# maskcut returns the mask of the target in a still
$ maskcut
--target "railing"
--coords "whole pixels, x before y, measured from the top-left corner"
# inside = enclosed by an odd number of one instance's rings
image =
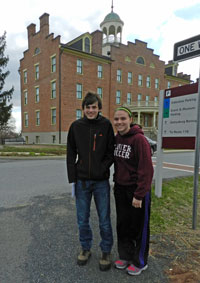
[[[120,43],[120,37],[108,37],[107,39],[107,37],[103,39],[103,44],[110,43],[114,43],[115,42]]]
[[[159,106],[159,102],[157,101],[135,101],[130,104],[125,103],[122,105],[129,107],[157,107]]]

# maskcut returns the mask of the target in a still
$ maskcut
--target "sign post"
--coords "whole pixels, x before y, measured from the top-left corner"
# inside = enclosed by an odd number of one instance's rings
[[[196,130],[195,149],[195,153],[194,174],[194,182],[193,203],[193,221],[192,228],[196,230],[197,216],[197,208],[198,186],[199,164],[199,160],[200,138],[200,128],[199,130],[200,124],[200,70],[199,73],[198,89],[197,106],[197,115]],[[193,58],[199,56],[200,56],[200,35],[196,36],[177,43],[174,46],[174,61],[181,61]]]
[[[193,221],[192,228],[195,229],[196,229],[197,218],[197,214],[198,192],[198,184],[199,166],[199,159],[200,141],[200,70],[199,72],[198,91],[198,103],[197,110],[198,108],[197,115],[197,123],[196,132],[195,149],[195,153],[194,176],[194,185],[193,202]]]

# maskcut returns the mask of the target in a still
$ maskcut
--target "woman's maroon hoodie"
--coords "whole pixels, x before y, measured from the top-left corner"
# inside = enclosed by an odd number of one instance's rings
[[[114,156],[115,160],[114,164],[115,168],[114,178],[114,182],[122,186],[133,187],[134,193],[134,197],[140,201],[151,188],[151,184],[153,176],[153,166],[151,156],[151,151],[150,146],[142,130],[138,125],[133,125],[127,134],[123,136],[118,133],[115,138],[115,145]]]

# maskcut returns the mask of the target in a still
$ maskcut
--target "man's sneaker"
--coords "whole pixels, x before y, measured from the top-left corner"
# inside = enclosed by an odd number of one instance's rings
[[[128,261],[119,259],[120,260],[115,261],[114,266],[116,267],[114,268],[120,269],[124,269],[129,265]]]
[[[148,265],[146,265],[142,268],[139,268],[132,264],[126,269],[128,274],[131,275],[137,275],[141,274],[142,271],[147,269],[148,267]]]
[[[101,271],[106,271],[110,269],[111,267],[111,257],[110,253],[106,253],[104,252],[103,251],[102,256],[99,262],[99,267]]]
[[[78,256],[77,260],[77,264],[83,266],[81,265],[85,265],[88,261],[91,255],[91,252],[86,250],[82,250]]]

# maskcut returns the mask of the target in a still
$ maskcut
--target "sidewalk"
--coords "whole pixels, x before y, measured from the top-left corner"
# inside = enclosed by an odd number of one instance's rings
[[[112,268],[110,271],[104,272],[99,271],[98,263],[100,252],[98,245],[99,240],[98,223],[96,212],[92,202],[91,223],[94,233],[94,240],[91,259],[88,265],[84,267],[80,267],[76,265],[76,257],[79,251],[78,231],[76,221],[75,204],[69,193],[62,195],[37,197],[32,199],[30,203],[20,206],[6,209],[0,207],[0,248],[1,252],[0,261],[0,283],[34,283],[38,282],[47,283],[114,283],[143,282],[148,283],[169,282],[166,275],[165,270],[169,270],[170,260],[169,256],[156,255],[153,251],[149,258],[149,268],[138,277],[129,276],[123,271],[119,271]],[[115,223],[115,211],[113,195],[112,196],[112,219],[115,243],[112,254],[113,260],[117,258]],[[152,247],[157,244],[157,240],[155,236],[151,242]]]

